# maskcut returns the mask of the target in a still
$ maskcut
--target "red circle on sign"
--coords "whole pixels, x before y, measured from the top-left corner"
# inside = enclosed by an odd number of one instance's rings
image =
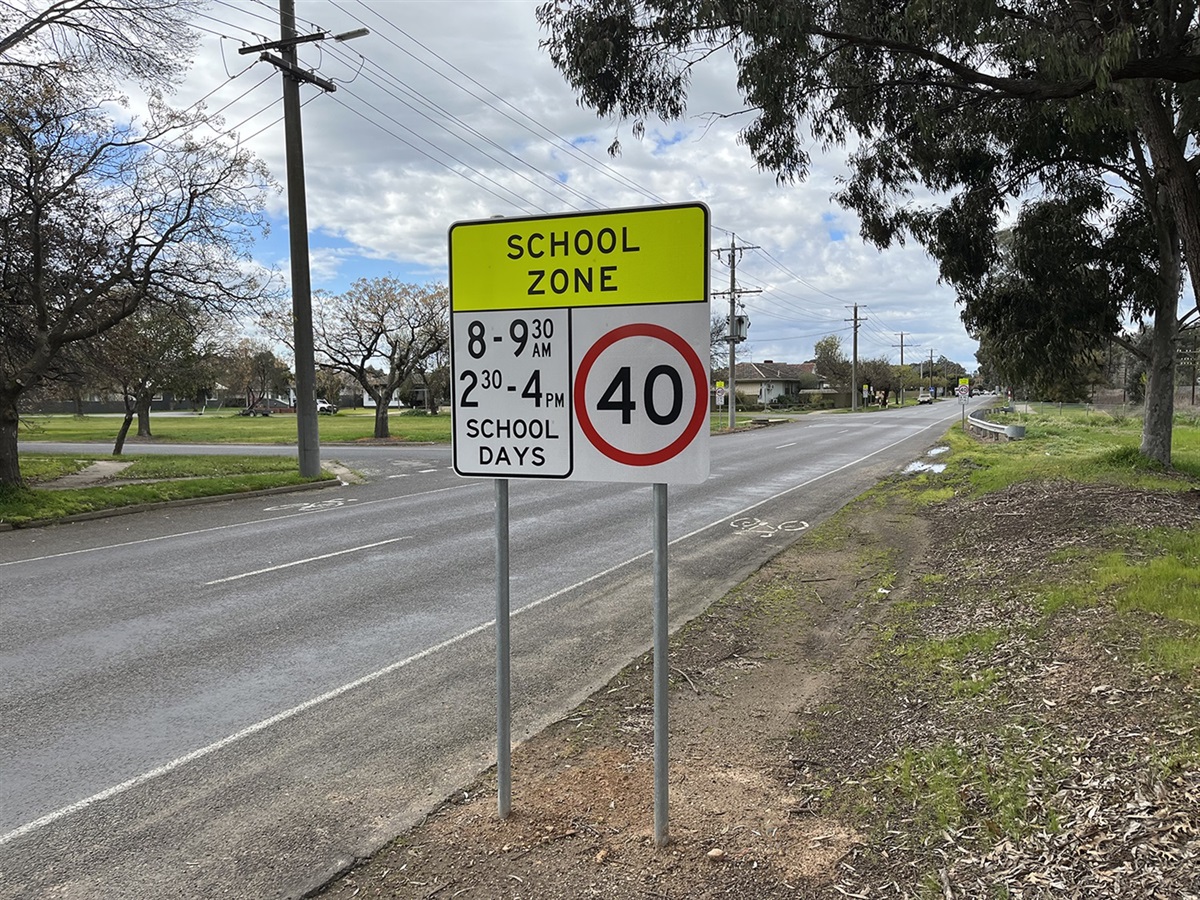
[[[651,466],[670,460],[684,450],[696,436],[707,417],[707,381],[703,365],[692,347],[678,334],[662,326],[649,323],[634,323],[615,328],[596,341],[583,357],[576,375],[574,389],[574,403],[581,429],[594,447],[607,457],[619,463],[634,466]],[[696,391],[696,407],[682,434],[663,449],[647,453],[634,453],[615,447],[601,436],[589,417],[585,396],[587,376],[601,353],[617,342],[630,337],[649,337],[663,341],[673,347],[684,359],[693,375]]]

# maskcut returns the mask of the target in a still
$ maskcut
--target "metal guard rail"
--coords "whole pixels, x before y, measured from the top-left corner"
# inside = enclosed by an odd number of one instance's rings
[[[990,434],[1009,440],[1019,440],[1025,437],[1025,426],[1020,424],[1004,424],[991,422],[981,416],[998,408],[993,407],[986,410],[971,412],[967,418],[968,426]],[[1011,411],[1011,407],[999,407],[1003,411]]]

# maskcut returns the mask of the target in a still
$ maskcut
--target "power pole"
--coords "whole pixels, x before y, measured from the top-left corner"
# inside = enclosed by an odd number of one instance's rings
[[[900,366],[902,371],[901,375],[899,392],[900,398],[900,407],[903,408],[905,399],[904,390],[903,370],[904,366],[904,341],[905,333],[901,332],[899,335],[900,341],[899,345],[900,353]]]
[[[929,390],[931,397],[935,396],[933,388],[933,375],[934,359],[933,355],[934,351],[931,347],[930,351],[929,370]]]
[[[336,91],[336,84],[301,68],[297,62],[296,45],[323,40],[328,36],[323,32],[301,36],[295,29],[295,0],[280,0],[280,40],[238,49],[241,54],[279,49],[281,57],[262,52],[260,59],[273,65],[283,73],[284,124],[293,318],[293,351],[296,370],[296,405],[299,472],[303,477],[317,477],[321,472],[319,438],[315,390],[315,361],[306,202],[299,92],[301,82],[313,84],[328,92]],[[333,37],[339,41],[367,34],[365,28]]]
[[[760,293],[759,289],[747,290],[738,290],[736,280],[736,263],[742,252],[748,249],[758,249],[757,245],[736,245],[736,234],[731,233],[731,238],[729,250],[730,288],[728,292],[714,292],[712,296],[729,296],[729,313],[726,338],[729,343],[729,428],[734,430],[736,418],[736,345],[746,337],[739,325],[736,307],[739,296],[745,293]],[[719,259],[722,250],[716,250]]]
[[[852,362],[852,372],[851,376],[852,388],[852,411],[857,411],[859,406],[858,400],[859,394],[859,389],[857,372],[858,354],[858,333],[860,323],[868,319],[859,319],[857,302],[853,306],[853,319],[848,321],[853,321]]]

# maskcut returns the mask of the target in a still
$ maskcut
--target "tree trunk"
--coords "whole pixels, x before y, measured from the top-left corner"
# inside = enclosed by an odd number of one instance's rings
[[[388,418],[388,404],[390,400],[390,395],[385,395],[382,393],[372,393],[372,397],[376,402],[375,412],[374,437],[378,439],[389,438],[390,434]]]
[[[136,412],[138,425],[137,432],[137,437],[152,437],[150,425],[150,408],[152,400],[152,394],[147,390],[140,390],[136,400]]]
[[[1174,408],[1177,313],[1182,272],[1181,259],[1191,277],[1193,295],[1200,303],[1200,188],[1186,158],[1185,142],[1175,133],[1176,112],[1169,108],[1159,88],[1151,82],[1137,86],[1137,122],[1152,162],[1153,173],[1162,193],[1148,192],[1146,203],[1165,207],[1156,218],[1159,223],[1159,288],[1148,362],[1141,453],[1148,458],[1170,467]]]
[[[1156,178],[1160,181],[1182,242],[1183,255],[1190,277],[1194,298],[1200,305],[1200,186],[1188,163],[1184,144],[1176,134],[1172,117],[1154,85],[1140,85],[1139,108],[1137,118],[1139,130],[1146,142]],[[1175,317],[1174,305],[1170,316]]]
[[[1150,357],[1147,367],[1147,385],[1140,452],[1146,457],[1169,467],[1171,463],[1175,385],[1175,370],[1177,321],[1176,317],[1177,291],[1162,289],[1151,339]]]
[[[18,441],[19,419],[16,396],[2,395],[0,399],[0,487],[23,488],[24,484],[20,471],[18,451]]]
[[[134,417],[132,410],[127,409],[114,445],[112,456],[120,456],[123,451],[123,447]]]

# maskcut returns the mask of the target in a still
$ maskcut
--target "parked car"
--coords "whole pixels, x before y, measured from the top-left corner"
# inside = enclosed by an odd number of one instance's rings
[[[917,399],[918,404],[931,404],[933,400],[932,394],[925,390],[921,390]]]
[[[276,413],[294,413],[296,409],[282,401],[271,398],[257,400],[250,405],[239,410],[238,414],[244,416],[269,416]]]
[[[338,409],[336,405],[330,403],[324,399],[318,398],[316,401],[316,406],[318,414],[333,415],[337,413]]]

